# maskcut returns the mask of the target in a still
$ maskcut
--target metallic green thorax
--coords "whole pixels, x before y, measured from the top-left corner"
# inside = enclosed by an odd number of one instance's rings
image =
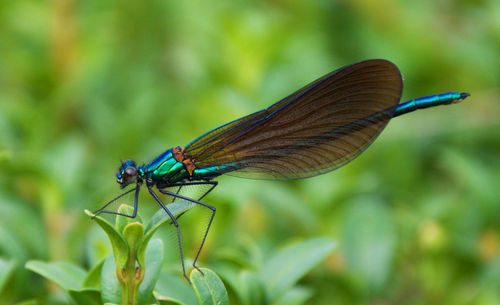
[[[222,166],[215,166],[207,168],[196,168],[191,176],[183,163],[176,160],[173,154],[173,147],[156,158],[145,167],[146,178],[156,183],[165,184],[169,185],[189,180],[210,180],[221,174]]]

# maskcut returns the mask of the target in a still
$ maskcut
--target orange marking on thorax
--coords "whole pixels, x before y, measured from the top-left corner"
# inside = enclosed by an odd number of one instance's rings
[[[186,159],[182,161],[190,175],[191,177],[196,167],[192,159]]]
[[[182,162],[185,158],[184,153],[184,149],[181,149],[178,145],[177,147],[173,147],[172,152],[175,160],[179,162]]]
[[[182,162],[190,175],[191,177],[196,167],[194,160],[190,158],[186,158],[185,153],[184,155],[185,148],[182,148],[182,150],[179,146],[172,148],[172,152],[174,157],[177,162]]]

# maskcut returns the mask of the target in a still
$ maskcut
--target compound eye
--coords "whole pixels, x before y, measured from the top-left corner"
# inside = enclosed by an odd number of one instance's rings
[[[129,176],[135,176],[137,174],[137,170],[133,167],[127,167],[125,170],[125,174]]]
[[[121,173],[117,173],[116,175],[117,179],[122,179],[122,177]]]

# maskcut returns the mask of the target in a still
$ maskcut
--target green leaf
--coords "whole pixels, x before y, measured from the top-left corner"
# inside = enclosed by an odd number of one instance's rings
[[[14,260],[13,259],[9,260],[7,260],[0,258],[0,296],[2,291],[8,282],[12,275],[14,271],[16,264]]]
[[[156,299],[157,303],[161,305],[183,305],[185,304],[177,300],[173,299]]]
[[[231,290],[235,292],[238,296],[242,304],[246,296],[242,293],[240,285],[240,274],[239,269],[232,264],[223,261],[217,263],[213,268],[217,271],[217,275],[222,279],[226,286],[227,290]]]
[[[112,247],[106,234],[99,226],[93,226],[88,229],[85,245],[85,256],[89,265],[94,266],[105,259],[112,251]]]
[[[155,289],[155,297],[163,304],[172,303],[188,305],[197,305],[198,303],[196,296],[193,290],[186,280],[177,276],[173,276],[164,272],[161,272],[157,283]]]
[[[17,303],[14,305],[38,305],[39,303],[35,300],[27,300],[23,301],[19,302],[21,303]]]
[[[127,243],[130,250],[130,251],[135,252],[136,248],[140,245],[141,240],[144,234],[144,227],[142,223],[134,222],[130,223],[128,223],[125,227],[123,231],[123,236]]]
[[[13,197],[5,195],[3,192],[0,192],[0,253],[9,257],[15,257],[20,263],[32,257],[44,258],[47,257],[47,235],[46,228],[42,223],[40,215],[29,205],[17,198],[23,197],[17,194]]]
[[[163,244],[162,240],[158,239],[153,239],[149,244],[146,251],[146,256],[145,275],[143,280],[139,287],[137,299],[137,305],[145,304],[149,301],[152,295],[153,290],[157,283],[160,274],[161,266],[163,262]]]
[[[95,288],[81,288],[85,278],[85,271],[76,265],[62,262],[48,263],[37,261],[30,261],[26,263],[26,268],[35,272],[54,282],[67,291],[70,296],[77,305],[100,305],[102,304],[99,290]]]
[[[102,267],[104,263],[104,259],[102,259],[99,263],[92,267],[90,271],[87,274],[85,278],[83,283],[83,287],[88,288],[93,288],[100,289],[100,282],[102,270]]]
[[[266,293],[264,285],[261,279],[255,274],[251,272],[244,270],[239,275],[239,283],[237,291],[240,297],[242,304],[249,305],[253,305],[266,304]]]
[[[199,271],[195,269],[191,272],[190,277],[193,287],[199,302],[202,305],[229,305],[228,295],[223,283],[217,275],[212,271],[210,269],[202,268],[203,276]]]
[[[122,289],[120,284],[117,279],[116,270],[116,266],[114,256],[109,255],[104,261],[102,268],[101,277],[101,298],[104,303],[108,303],[121,304],[122,302],[122,294],[121,296]]]
[[[117,263],[118,261],[119,269],[123,269],[128,259],[128,246],[126,242],[121,235],[115,228],[115,227],[106,220],[100,216],[96,216],[91,212],[89,210],[85,210],[85,213],[93,218],[96,223],[105,231],[112,245],[113,250],[113,254]]]
[[[152,230],[153,231],[157,230],[159,226],[166,222],[172,223],[171,219],[166,212],[162,208],[155,213],[147,223],[145,227],[146,227],[146,234],[150,234]],[[191,209],[197,205],[189,201],[183,200],[177,200],[172,203],[167,205],[167,207],[174,217],[176,217],[181,214]]]
[[[302,287],[293,287],[287,291],[284,295],[277,300],[278,301],[272,304],[274,305],[300,305],[305,303],[313,294],[312,290]]]
[[[217,257],[226,262],[231,263],[238,265],[241,269],[245,269],[254,270],[261,266],[264,260],[262,254],[261,249],[253,239],[246,235],[242,235],[237,239],[232,242],[232,243],[222,247],[218,247],[216,252]],[[219,277],[221,274],[219,270],[217,270]]]
[[[145,227],[145,233],[142,242],[137,250],[137,257],[139,262],[144,261],[144,252],[150,239],[162,224],[167,222],[172,223],[171,219],[166,212],[162,209],[154,214],[148,222]],[[178,200],[173,203],[169,204],[167,207],[173,215],[175,217],[183,213],[197,205],[188,201],[182,200]]]
[[[84,288],[84,289],[78,291],[74,290],[69,290],[68,292],[73,301],[78,305],[102,305],[101,296],[99,290],[95,289],[88,289]]]
[[[26,259],[29,255],[27,249],[22,244],[16,235],[18,235],[10,228],[6,228],[0,222],[0,250],[2,254],[11,257],[16,257],[21,261]]]
[[[34,272],[39,274],[48,279],[54,282],[61,287],[66,290],[78,290],[82,289],[82,284],[85,278],[86,272],[81,268],[73,264],[63,262],[59,262],[47,263],[45,262],[32,260],[26,263],[26,268]]]
[[[388,208],[378,201],[371,199],[363,199],[354,203],[347,209],[343,232],[343,244],[345,248],[346,260],[350,270],[359,278],[363,281],[367,288],[381,289],[389,274],[393,258],[396,239],[395,232],[395,227],[390,216]]]
[[[136,222],[142,223],[142,218],[138,215],[134,218],[127,217],[119,215],[116,215],[116,217],[115,226],[118,232],[123,233],[126,226],[131,223]],[[121,204],[119,207],[117,212],[120,213],[127,215],[132,215],[133,213],[134,208],[126,204]]]
[[[315,266],[325,259],[336,247],[336,243],[332,240],[328,238],[313,238],[290,246],[280,251],[267,261],[260,271],[259,275],[267,287],[268,302],[274,302],[299,280],[303,276]]]

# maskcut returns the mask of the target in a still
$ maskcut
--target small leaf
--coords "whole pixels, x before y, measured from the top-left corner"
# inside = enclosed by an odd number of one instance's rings
[[[100,289],[100,281],[101,277],[102,267],[104,263],[104,259],[103,258],[100,262],[93,267],[91,269],[87,274],[84,280],[83,285],[84,288],[93,288]]]
[[[155,230],[161,225],[166,222],[172,223],[171,219],[166,212],[162,209],[158,210],[151,218],[146,225],[146,234],[150,234],[150,231]],[[183,200],[177,200],[172,203],[167,205],[167,207],[174,217],[176,217],[181,214],[187,211],[196,206],[196,204],[189,201]]]
[[[99,290],[95,289],[87,289],[83,289],[78,291],[73,290],[69,290],[68,292],[70,296],[77,305],[102,305],[101,296]]]
[[[126,242],[121,235],[115,228],[115,227],[106,220],[100,216],[96,216],[91,212],[89,210],[85,210],[85,213],[93,218],[96,223],[105,231],[109,238],[112,245],[113,250],[113,254],[117,263],[118,261],[119,269],[123,269],[128,259],[128,246]]]
[[[32,260],[26,263],[26,268],[41,275],[46,278],[54,282],[61,287],[66,290],[78,290],[82,289],[82,284],[84,280],[85,276],[85,271],[78,266],[69,263],[61,262],[46,263],[46,262]]]
[[[328,238],[313,238],[290,246],[276,253],[261,269],[259,275],[264,282],[267,289],[268,297],[268,302],[273,302],[287,291],[291,287],[303,276],[315,266],[326,258],[333,250],[336,246],[335,242]]]
[[[223,283],[217,275],[212,271],[210,269],[202,268],[203,276],[199,271],[195,269],[191,272],[190,277],[192,284],[199,302],[202,305],[229,305],[228,295]]]
[[[141,284],[140,283],[137,299],[137,305],[146,304],[150,300],[153,290],[157,283],[163,261],[163,244],[162,240],[158,239],[153,239],[149,244],[146,251],[145,269],[145,273],[144,278]]]
[[[126,226],[131,223],[133,222],[137,222],[142,223],[142,218],[138,215],[134,218],[117,215],[116,217],[115,226],[118,232],[123,233]],[[126,204],[121,204],[119,207],[117,212],[123,214],[128,215],[132,215],[133,213],[134,208]]]
[[[162,209],[154,214],[148,222],[145,227],[145,233],[142,242],[137,250],[137,256],[139,262],[144,261],[144,252],[150,239],[151,239],[153,235],[158,229],[162,224],[167,222],[172,223],[171,219],[166,212]],[[182,200],[178,200],[166,206],[175,218],[176,217],[194,207],[196,204],[188,201]]]
[[[54,282],[67,291],[70,296],[77,305],[100,305],[102,304],[99,290],[94,288],[81,288],[85,277],[85,271],[76,265],[62,262],[48,263],[37,261],[30,261],[26,264],[26,268],[31,270]]]
[[[227,289],[235,293],[239,299],[241,304],[244,304],[246,296],[243,292],[241,287],[240,278],[240,273],[238,267],[235,267],[235,265],[227,262],[218,262],[213,268],[217,270],[217,274],[224,282]]]
[[[87,258],[87,262],[90,266],[94,266],[105,259],[112,251],[112,247],[106,234],[101,228],[102,227],[92,225],[87,233],[85,245],[85,257]]]
[[[123,231],[123,236],[127,242],[130,249],[130,251],[134,252],[141,240],[144,234],[144,227],[141,223],[135,222],[126,225]]]
[[[102,267],[101,278],[101,298],[104,303],[122,304],[122,289],[120,284],[117,279],[116,270],[116,266],[114,256],[110,255],[105,259]]]
[[[0,295],[5,286],[8,282],[15,268],[16,264],[14,260],[5,260],[0,258]]]
[[[197,305],[198,303],[196,296],[193,291],[191,287],[185,279],[162,272],[161,272],[157,283],[155,289],[155,295],[157,299],[160,303],[165,304],[171,302],[178,304],[191,305]]]

